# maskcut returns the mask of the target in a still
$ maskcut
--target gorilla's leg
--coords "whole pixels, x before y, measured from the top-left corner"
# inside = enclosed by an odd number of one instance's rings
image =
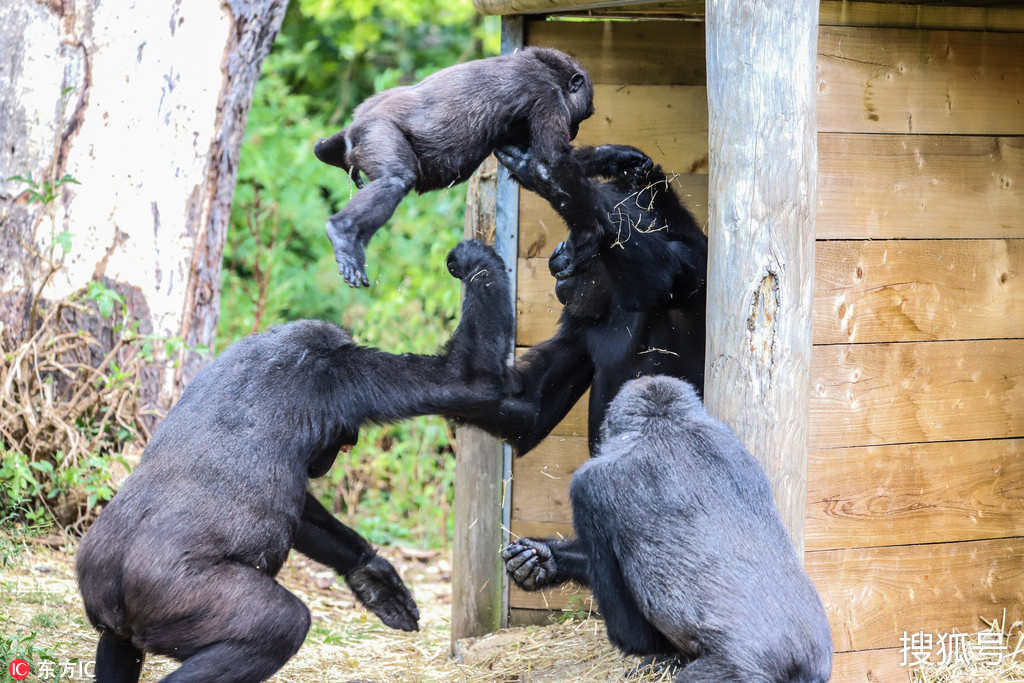
[[[707,654],[696,658],[684,667],[680,673],[673,678],[673,683],[771,683],[770,679],[763,675],[752,674],[746,671],[742,671],[725,657],[719,654]]]
[[[370,141],[363,144],[374,151],[373,160],[364,165],[358,157],[352,159],[353,172],[363,171],[371,181],[352,197],[343,209],[328,220],[326,229],[333,246],[339,272],[352,287],[370,286],[364,268],[365,259],[364,248],[375,233],[392,215],[400,202],[413,187],[416,180],[417,158],[408,141],[400,131],[385,120],[368,126],[365,130],[354,133]]]
[[[200,681],[207,683],[254,683],[268,679],[298,651],[310,626],[310,614],[305,605],[268,575],[254,568],[236,564],[220,564],[201,574],[193,584],[196,595],[191,596],[190,603],[203,605],[199,613],[192,611],[172,621],[167,621],[144,635],[153,644],[152,649],[182,659],[182,666],[163,679],[161,683],[180,683]]]
[[[95,683],[138,683],[145,654],[129,641],[117,638],[111,631],[102,631],[97,648],[95,668]]]

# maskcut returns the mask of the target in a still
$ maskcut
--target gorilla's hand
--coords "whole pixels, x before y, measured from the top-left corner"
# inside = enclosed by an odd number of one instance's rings
[[[449,345],[450,355],[461,363],[462,371],[461,380],[474,386],[476,404],[502,400],[516,390],[517,384],[507,361],[512,357],[515,335],[515,324],[508,270],[493,248],[478,239],[459,242],[450,252],[447,258],[447,266],[451,274],[463,282],[465,291],[460,324]]]
[[[563,178],[555,177],[562,173],[579,173],[579,169],[573,164],[570,157],[562,157],[549,164],[537,158],[531,148],[512,145],[508,145],[496,149],[494,153],[499,162],[507,169],[512,177],[523,187],[550,201],[564,201],[569,194],[562,184]]]
[[[467,286],[472,284],[476,287],[478,278],[483,277],[493,282],[497,281],[505,284],[507,280],[503,262],[493,249],[481,240],[465,240],[456,245],[448,254],[446,263],[449,271],[452,276],[464,281]]]
[[[594,157],[603,161],[602,175],[612,178],[622,179],[635,189],[639,189],[647,185],[648,176],[654,168],[654,163],[646,154],[637,148],[626,145],[617,145],[609,144],[600,146],[594,149]]]
[[[347,584],[364,605],[390,627],[406,631],[418,631],[419,611],[411,594],[405,586],[392,565],[384,558],[374,554],[369,561],[353,570],[344,577]]]
[[[502,553],[502,557],[505,562],[506,568],[518,585],[526,590],[537,590],[556,582],[557,568],[550,548],[546,543],[532,539],[524,538],[516,541],[507,547]]]
[[[534,174],[533,154],[529,148],[515,145],[505,145],[494,150],[494,154],[500,163],[508,170],[510,174],[519,184],[528,189],[533,189],[536,185]]]

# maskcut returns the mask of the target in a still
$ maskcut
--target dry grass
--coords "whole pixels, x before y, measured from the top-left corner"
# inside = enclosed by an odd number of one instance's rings
[[[23,341],[14,341],[0,323],[0,440],[10,458],[19,453],[33,466],[48,465],[55,471],[43,478],[53,481],[74,481],[73,472],[88,471],[87,461],[96,454],[121,455],[127,449],[135,456],[149,436],[145,429],[138,398],[138,381],[145,358],[140,353],[139,336],[132,331],[126,318],[112,345],[105,345],[80,326],[83,320],[96,316],[96,304],[82,296],[52,303]],[[43,489],[32,493],[34,505],[45,507],[60,526],[81,530],[91,522],[95,512],[84,489],[69,484],[55,490]]]
[[[314,623],[301,650],[271,681],[281,683],[298,681],[402,683],[552,683],[556,682],[603,683],[628,680],[637,683],[669,683],[669,673],[647,671],[630,675],[640,659],[619,655],[608,642],[600,619],[576,618],[545,626],[509,628],[490,635],[458,642],[458,659],[450,657],[450,561],[443,556],[388,548],[383,550],[411,587],[421,609],[421,631],[410,634],[389,629],[360,607],[342,583],[335,582],[333,572],[302,557],[293,557],[282,572],[280,582],[302,598],[311,611]],[[36,646],[51,648],[59,663],[75,658],[92,662],[97,637],[86,621],[74,579],[72,554],[39,543],[20,553],[0,576],[0,621],[6,634],[36,632]],[[997,621],[987,624],[989,630],[1003,632],[1007,656],[997,667],[984,664],[942,666],[936,663],[907,670],[912,683],[1024,683],[1024,666],[1020,663],[1024,642],[1020,622],[1007,626]],[[157,681],[178,666],[163,657],[148,657],[143,670],[143,682]]]
[[[278,683],[299,681],[403,683],[440,682],[481,683],[578,681],[582,683],[604,683],[627,680],[626,674],[638,664],[639,658],[620,656],[605,638],[602,621],[584,617],[550,625],[510,628],[481,638],[459,641],[459,661],[450,656],[450,562],[446,557],[387,548],[382,551],[395,565],[413,591],[421,611],[421,631],[409,634],[389,629],[358,605],[349,591],[328,569],[294,555],[282,572],[280,582],[302,598],[311,611],[314,623],[301,650],[271,681]],[[37,632],[36,645],[52,649],[59,663],[75,658],[91,663],[97,638],[85,619],[73,572],[73,555],[38,542],[17,556],[1,575],[0,623],[17,633]],[[143,670],[143,682],[159,680],[178,665],[163,657],[148,657]],[[665,683],[669,676],[646,673],[628,678],[639,683]]]
[[[986,627],[980,634],[971,634],[965,637],[965,656],[960,657],[950,656],[950,663],[932,662],[913,668],[910,679],[914,683],[1024,683],[1024,632],[1020,621],[1007,625],[1004,612],[1001,622],[998,618],[992,622],[982,619]],[[996,643],[1006,646],[1000,658],[979,656],[979,652],[992,652],[986,649]],[[980,642],[983,635],[985,642]]]

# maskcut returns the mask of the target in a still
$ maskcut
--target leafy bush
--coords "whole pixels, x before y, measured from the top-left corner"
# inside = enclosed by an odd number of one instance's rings
[[[127,474],[126,450],[136,449],[146,436],[138,401],[139,378],[145,364],[152,361],[153,338],[138,335],[137,322],[129,319],[117,293],[94,281],[89,288],[63,301],[51,303],[32,334],[18,344],[6,338],[0,368],[0,466],[0,515],[8,518],[14,515],[34,526],[54,521],[61,526],[80,530],[94,518],[97,503],[111,499],[117,475]],[[110,317],[116,309],[122,323],[113,327],[118,337],[110,349],[80,326],[82,320],[91,316]]]

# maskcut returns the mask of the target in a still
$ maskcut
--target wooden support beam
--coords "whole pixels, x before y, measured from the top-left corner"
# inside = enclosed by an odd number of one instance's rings
[[[507,625],[508,587],[499,551],[508,541],[505,530],[509,527],[509,506],[506,488],[511,477],[511,451],[508,445],[476,428],[465,426],[458,429],[453,554],[451,643],[454,652],[458,639],[487,634]],[[494,157],[488,159],[471,181],[468,193],[465,234],[467,238],[493,238],[496,250],[504,261],[511,281],[511,296],[515,304],[518,239],[518,187],[503,167],[499,168]],[[523,42],[523,21],[521,17],[507,17],[502,20],[502,54],[508,54],[521,47]]]
[[[504,443],[479,429],[468,425],[459,425],[456,435],[456,464],[454,518],[451,637],[453,650],[458,639],[488,634],[502,626],[502,581],[503,569],[500,559],[504,462]],[[465,238],[494,239],[495,232],[497,172],[495,160],[491,157],[469,181],[466,206]]]
[[[709,412],[733,426],[770,477],[776,504],[798,551],[802,553],[807,477],[807,448],[817,162],[815,73],[818,29],[818,0],[791,0],[769,3],[746,0],[708,0],[706,18],[709,120],[709,221],[708,324],[705,399]]]

